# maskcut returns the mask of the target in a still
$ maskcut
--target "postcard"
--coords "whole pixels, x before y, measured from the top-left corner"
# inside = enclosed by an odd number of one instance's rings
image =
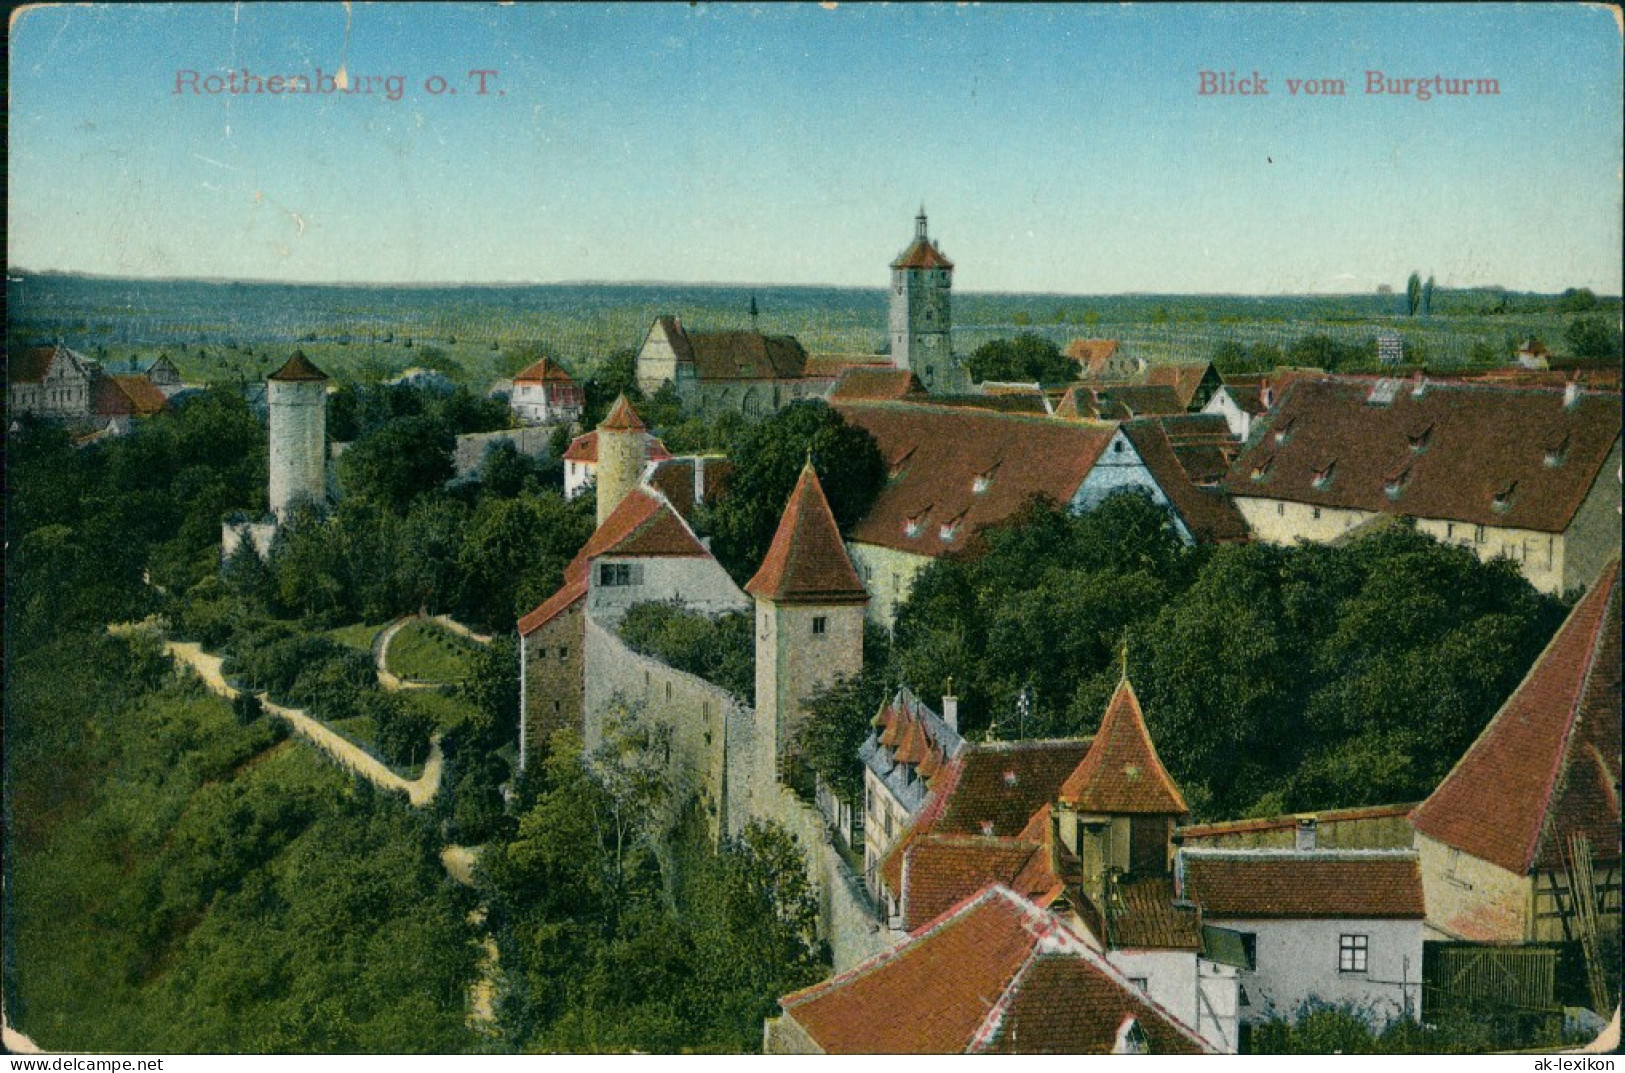
[[[4,1026],[8,1052],[121,1056],[136,1070],[203,1055],[998,1054],[1440,1054],[1609,1050],[1619,1038],[1622,22],[1603,4],[246,4],[26,5],[11,14],[8,130]]]

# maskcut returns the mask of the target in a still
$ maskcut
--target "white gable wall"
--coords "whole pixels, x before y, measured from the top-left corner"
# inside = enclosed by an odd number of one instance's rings
[[[1186,543],[1194,543],[1193,537],[1125,433],[1118,429],[1071,499],[1069,506],[1073,513],[1080,513],[1093,509],[1115,492],[1135,488],[1145,490],[1155,503],[1169,510],[1176,530]]]
[[[1295,1019],[1302,1004],[1313,999],[1333,1005],[1350,1005],[1379,1027],[1401,1016],[1420,1017],[1424,922],[1420,919],[1226,919],[1210,916],[1204,922],[1255,936],[1255,970],[1240,973],[1239,982],[1247,1001],[1240,1010],[1242,1020],[1255,1024],[1275,1018]],[[1345,934],[1366,936],[1366,969],[1362,972],[1339,971],[1340,940]]]

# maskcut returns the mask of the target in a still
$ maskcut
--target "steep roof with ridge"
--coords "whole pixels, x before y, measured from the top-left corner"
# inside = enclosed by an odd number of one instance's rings
[[[288,360],[276,371],[269,375],[268,379],[287,382],[292,381],[324,381],[330,378],[309,360],[302,350],[296,350]]]
[[[1150,814],[1181,815],[1190,811],[1179,790],[1158,757],[1136,695],[1127,677],[1118,684],[1087,754],[1061,786],[1059,800],[1082,812],[1112,814]]]
[[[1573,609],[1519,686],[1439,786],[1411,815],[1419,833],[1519,875],[1562,868],[1569,835],[1585,834],[1598,861],[1620,861],[1621,683],[1620,561],[1616,558]]]
[[[823,604],[866,603],[869,598],[852,565],[817,476],[809,461],[803,468],[760,569],[744,588],[749,594],[778,603]]]

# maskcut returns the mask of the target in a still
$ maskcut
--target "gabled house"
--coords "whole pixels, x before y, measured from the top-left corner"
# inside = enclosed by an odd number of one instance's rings
[[[967,747],[957,728],[957,697],[944,697],[942,715],[930,709],[906,687],[901,687],[877,712],[872,722],[872,731],[859,750],[858,758],[864,767],[863,833],[865,878],[872,896],[879,896],[878,866],[896,839],[923,808],[930,788],[941,774]]]
[[[731,410],[753,418],[768,415],[801,398],[822,398],[834,384],[834,375],[808,377],[809,354],[793,336],[766,334],[756,330],[689,331],[677,316],[656,317],[639,350],[636,363],[638,386],[650,398],[666,384],[673,385],[686,411],[709,415]]]
[[[1148,367],[1144,359],[1134,356],[1126,351],[1117,340],[1101,339],[1075,339],[1068,344],[1065,353],[1078,367],[1078,373],[1081,378],[1093,380],[1127,380],[1142,376]]]
[[[1269,410],[1274,400],[1274,388],[1263,378],[1251,379],[1231,378],[1227,380],[1216,389],[1200,412],[1206,414],[1216,414],[1224,417],[1232,437],[1239,443],[1244,443],[1249,439],[1254,423]]]
[[[154,416],[169,410],[169,401],[160,389],[145,376],[96,376],[92,393],[92,416],[99,422],[105,422],[109,430],[121,433],[129,431],[133,419]]]
[[[518,420],[527,425],[569,425],[580,420],[585,404],[584,391],[560,365],[548,358],[542,358],[514,376],[509,397],[509,405]]]
[[[1086,937],[1145,992],[1218,1047],[1233,1050],[1237,1039],[1237,962],[1216,950],[1225,934],[1205,927],[1198,911],[1177,901],[1169,857],[1173,824],[1188,811],[1181,793],[1158,759],[1133,688],[1125,678],[1114,693],[1098,732],[1089,740],[972,744],[930,783],[930,795],[918,818],[884,857],[878,870],[880,900],[892,928],[910,932],[989,882],[1001,883]]]
[[[7,359],[7,411],[13,415],[30,414],[67,420],[82,420],[92,416],[97,368],[89,359],[58,343],[54,346],[23,348],[9,353]]]
[[[1574,609],[1515,691],[1440,785],[1412,814],[1431,933],[1445,939],[1516,943],[1584,941],[1588,915],[1604,935],[1620,933],[1621,620],[1619,562],[1616,558]]]
[[[765,1024],[764,1051],[777,1054],[1024,1053],[1105,1054],[1117,1053],[1212,1054],[1216,1049],[1114,967],[1089,940],[1019,894],[995,883],[914,934],[906,943],[834,978],[780,999],[781,1016]]]
[[[872,434],[889,469],[889,479],[865,517],[850,530],[848,549],[871,596],[870,618],[888,626],[919,572],[934,558],[965,547],[981,527],[1008,519],[1035,495],[1043,495],[1077,513],[1091,509],[1116,490],[1142,488],[1157,504],[1168,505],[1169,499],[1125,432],[1113,425],[1066,422],[1045,417],[909,402],[864,402],[835,400],[832,404],[846,421]],[[1172,521],[1183,540],[1193,540],[1189,529],[1176,513]]]
[[[1171,509],[1196,541],[1204,543],[1233,543],[1249,539],[1247,524],[1228,493],[1220,485],[1236,449],[1221,418],[1182,414],[1174,417],[1141,419],[1124,422],[1121,427],[1149,471],[1168,497]],[[1197,423],[1210,422],[1205,429]]]
[[[1328,542],[1367,522],[1385,515],[1414,519],[1417,528],[1442,541],[1467,547],[1484,559],[1510,558],[1537,589],[1557,594],[1592,582],[1620,549],[1620,396],[1583,391],[1575,384],[1562,391],[1381,378],[1295,376],[1274,413],[1238,457],[1224,483],[1257,539],[1273,543]]]
[[[1176,858],[1179,897],[1200,908],[1204,924],[1239,934],[1247,965],[1240,974],[1240,1015],[1245,1024],[1292,1017],[1309,1000],[1354,1007],[1376,1027],[1400,1017],[1421,1018],[1424,923],[1424,897],[1417,855],[1410,850],[1228,849],[1182,848]]]
[[[1171,387],[1183,409],[1189,412],[1200,412],[1223,383],[1217,371],[1210,362],[1191,363],[1175,363],[1150,366],[1143,375],[1146,385]]]

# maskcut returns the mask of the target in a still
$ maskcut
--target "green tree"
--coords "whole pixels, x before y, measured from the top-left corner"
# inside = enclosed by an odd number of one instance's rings
[[[847,424],[838,412],[820,401],[799,401],[752,427],[738,442],[735,455],[736,469],[729,483],[729,494],[710,512],[716,556],[735,578],[742,581],[754,574],[770,544],[783,511],[809,453],[836,522],[844,531],[863,517],[885,483],[887,469],[873,438],[863,429]]]
[[[1407,302],[1407,315],[1415,316],[1418,310],[1420,302],[1422,283],[1418,273],[1413,272],[1407,282],[1406,290]]]
[[[1585,317],[1571,321],[1565,330],[1565,338],[1573,355],[1578,358],[1590,360],[1619,360],[1621,356],[1621,332],[1617,322],[1611,324],[1602,317]]]
[[[1597,297],[1589,288],[1566,288],[1556,302],[1557,309],[1561,312],[1570,313],[1587,312],[1597,307]]]
[[[1014,339],[999,339],[990,341],[977,348],[966,365],[976,381],[1005,381],[1055,383],[1067,382],[1075,377],[1074,363],[1064,355],[1054,343],[1034,333],[1021,333]]]
[[[372,434],[356,442],[340,456],[337,467],[339,483],[346,496],[372,498],[395,513],[404,513],[414,499],[423,494],[439,490],[454,475],[453,456],[455,442],[453,433],[439,421],[424,417],[394,418]]]

